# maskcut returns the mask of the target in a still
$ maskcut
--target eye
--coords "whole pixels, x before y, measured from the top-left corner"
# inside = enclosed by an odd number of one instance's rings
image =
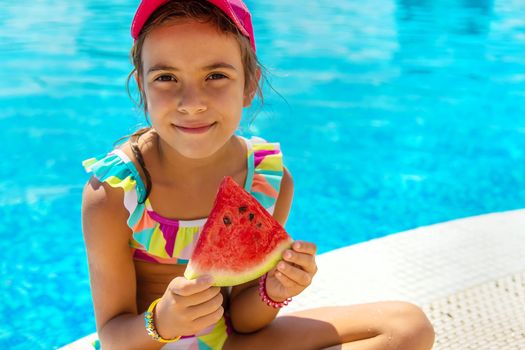
[[[209,81],[210,80],[218,80],[222,79],[227,78],[224,74],[218,73],[213,73],[208,76]]]
[[[161,75],[155,78],[155,81],[166,82],[173,81],[177,81],[175,77],[174,76],[165,74],[166,75]]]

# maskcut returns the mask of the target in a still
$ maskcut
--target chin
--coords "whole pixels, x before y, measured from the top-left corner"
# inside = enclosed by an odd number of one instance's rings
[[[184,145],[180,147],[175,148],[179,154],[186,158],[191,159],[205,159],[210,157],[214,155],[220,148],[220,146],[215,146],[203,144],[199,144],[195,145]]]
[[[211,151],[197,150],[193,150],[189,149],[191,150],[178,150],[179,153],[184,157],[190,159],[196,159],[194,160],[205,159],[211,157],[216,152],[214,151],[209,152]]]

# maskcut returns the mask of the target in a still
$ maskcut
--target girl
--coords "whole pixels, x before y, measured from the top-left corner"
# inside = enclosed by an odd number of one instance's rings
[[[261,70],[255,55],[256,49],[250,14],[241,0],[143,0],[136,13],[130,30],[135,41],[131,53],[135,69],[129,76],[136,79],[141,95],[141,103],[150,120],[151,127],[135,132],[128,141],[105,156],[89,159],[83,163],[94,175],[85,187],[83,195],[83,230],[88,256],[91,285],[98,333],[104,350],[193,349],[385,349],[422,350],[431,348],[434,335],[432,328],[424,314],[412,304],[396,302],[308,310],[276,318],[278,308],[286,305],[286,300],[299,294],[309,285],[316,272],[315,244],[297,241],[283,255],[277,267],[262,278],[227,290],[214,287],[209,275],[190,281],[182,276],[193,246],[211,208],[219,184],[224,176],[231,176],[265,206],[281,224],[285,224],[292,203],[293,187],[291,175],[283,166],[278,144],[255,139],[248,140],[233,134],[239,124],[243,108],[249,106],[256,93],[261,94],[259,85]]]

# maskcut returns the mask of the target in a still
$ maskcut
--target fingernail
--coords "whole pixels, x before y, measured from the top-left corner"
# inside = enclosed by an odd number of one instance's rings
[[[285,257],[286,259],[290,259],[292,257],[292,253],[290,251],[286,251],[285,253]]]

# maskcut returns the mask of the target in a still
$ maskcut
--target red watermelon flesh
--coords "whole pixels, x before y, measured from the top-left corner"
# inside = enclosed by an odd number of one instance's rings
[[[255,198],[241,187],[230,177],[226,177],[221,184],[211,212],[197,242],[185,272],[184,276],[189,279],[193,279],[205,274],[214,276],[214,286],[231,286],[241,284],[256,279],[274,267],[281,258],[282,252],[291,246],[292,240],[284,229],[266,210]]]

